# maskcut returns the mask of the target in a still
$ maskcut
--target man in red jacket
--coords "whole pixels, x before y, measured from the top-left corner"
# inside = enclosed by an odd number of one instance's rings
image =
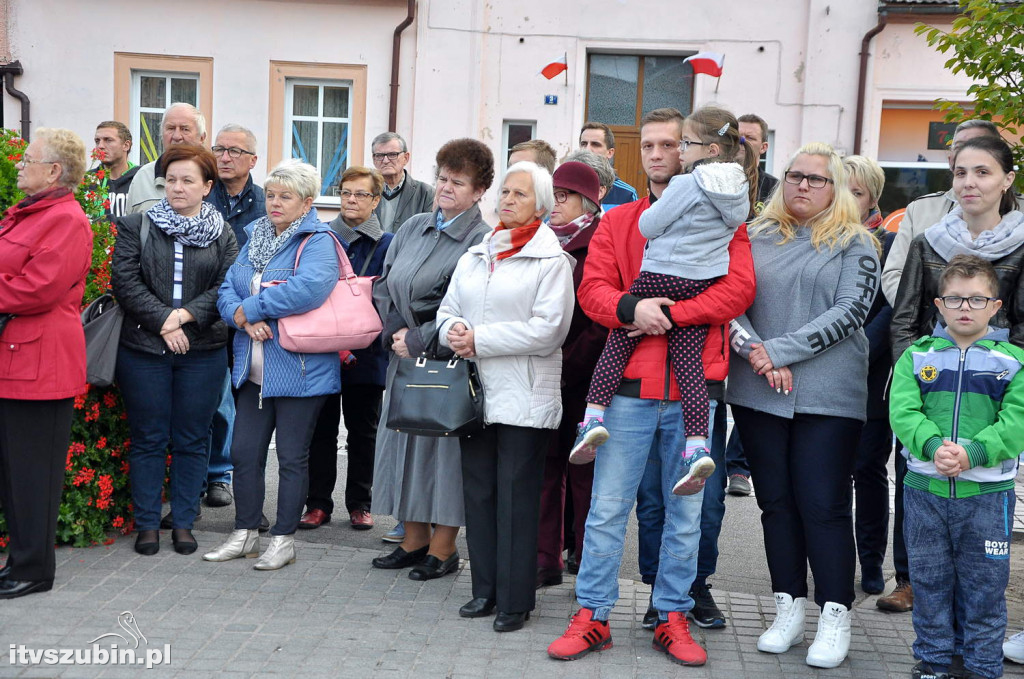
[[[673,496],[671,487],[684,473],[681,453],[684,440],[679,390],[670,368],[666,331],[674,325],[710,324],[703,355],[707,380],[724,381],[728,368],[728,341],[724,325],[747,309],[753,300],[755,285],[749,241],[742,225],[729,247],[730,271],[696,298],[675,303],[665,298],[639,299],[626,292],[639,273],[646,241],[638,229],[639,215],[657,199],[680,168],[679,145],[684,117],[676,109],[658,109],[645,114],[641,127],[641,159],[650,183],[650,196],[607,212],[593,237],[578,297],[585,314],[609,328],[630,326],[647,335],[635,350],[625,370],[620,387],[605,414],[604,425],[612,435],[596,454],[591,510],[587,518],[583,554],[575,591],[582,608],[574,615],[566,632],[548,647],[552,658],[571,660],[612,645],[607,619],[618,597],[617,578],[623,550],[625,527],[650,457],[657,462],[664,515],[659,564],[651,601],[659,613],[653,645],[681,665],[704,665],[707,653],[690,636],[686,615],[694,604],[688,592],[695,577],[703,493],[690,496]]]

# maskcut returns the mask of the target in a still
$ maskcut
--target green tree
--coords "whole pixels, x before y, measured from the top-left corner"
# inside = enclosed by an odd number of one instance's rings
[[[944,54],[953,53],[944,65],[954,73],[963,73],[975,81],[967,90],[967,94],[973,101],[973,107],[948,100],[937,100],[934,107],[945,112],[946,122],[958,122],[971,118],[991,120],[1013,137],[1011,141],[1018,166],[1024,167],[1024,147],[1016,140],[1024,125],[1024,4],[1017,2],[998,2],[991,0],[959,0],[961,14],[953,22],[949,31],[925,24],[917,24],[915,33],[924,36],[928,43]],[[1024,173],[1017,172],[1016,189],[1024,191]]]

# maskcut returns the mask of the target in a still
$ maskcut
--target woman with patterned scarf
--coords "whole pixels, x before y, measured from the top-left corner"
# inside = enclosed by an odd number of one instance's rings
[[[573,314],[573,262],[550,227],[542,221],[554,205],[551,174],[532,162],[519,162],[509,168],[499,194],[499,225],[460,258],[437,315],[439,341],[459,356],[476,361],[483,386],[486,428],[479,434],[460,439],[467,539],[472,565],[473,599],[459,610],[462,617],[482,617],[498,609],[492,628],[498,633],[520,630],[535,605],[536,556],[541,490],[548,439],[561,420],[562,344],[568,334]]]
[[[337,352],[305,354],[288,351],[278,342],[278,319],[319,308],[331,293],[340,275],[335,238],[329,226],[320,222],[312,205],[322,187],[317,169],[294,158],[280,163],[265,179],[266,214],[246,227],[248,238],[220,288],[218,306],[223,321],[238,330],[234,339],[233,385],[237,391],[235,424],[232,445],[236,515],[235,529],[221,546],[203,556],[208,562],[259,556],[260,539],[258,531],[265,494],[265,470],[270,440],[275,433],[279,471],[277,516],[271,528],[271,543],[253,567],[259,570],[276,570],[295,561],[294,537],[307,493],[308,453],[314,426],[327,395],[340,392],[340,360]],[[296,254],[304,242],[301,258],[296,267]]]
[[[569,465],[568,456],[577,435],[577,425],[583,417],[590,380],[607,338],[608,330],[585,315],[576,301],[573,310],[569,332],[563,344],[562,389],[563,416],[557,430],[551,433],[546,453],[539,530],[536,588],[562,584],[563,563],[562,555],[564,535],[572,558],[577,562],[582,553],[585,523],[590,506],[594,464]],[[601,183],[597,171],[582,162],[569,161],[561,164],[553,173],[554,201],[549,224],[565,251],[576,260],[573,276],[574,290],[581,283],[590,241],[599,225],[601,213]],[[571,500],[572,525],[565,526],[565,503]]]
[[[221,382],[227,366],[227,329],[216,308],[218,289],[239,250],[232,229],[226,228],[220,212],[204,201],[217,177],[216,160],[210,151],[198,146],[178,145],[170,147],[163,156],[166,178],[165,198],[145,212],[121,218],[112,261],[112,289],[125,315],[118,354],[116,375],[126,406],[131,433],[130,474],[137,535],[135,551],[150,556],[159,550],[160,509],[168,446],[171,454],[171,512],[173,516],[172,540],[176,553],[191,554],[198,548],[191,530],[206,476],[209,429],[218,404]]]

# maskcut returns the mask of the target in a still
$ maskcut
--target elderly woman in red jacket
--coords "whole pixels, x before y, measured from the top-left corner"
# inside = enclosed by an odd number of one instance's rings
[[[85,341],[79,314],[86,275],[91,264],[92,234],[88,219],[71,193],[82,180],[86,165],[86,145],[70,130],[39,128],[18,164],[17,186],[27,197],[9,210],[0,225],[0,315],[9,319],[0,336],[0,498],[10,535],[9,556],[0,573],[0,598],[13,598],[51,589],[55,572],[54,542],[73,412],[73,397],[86,391]]]

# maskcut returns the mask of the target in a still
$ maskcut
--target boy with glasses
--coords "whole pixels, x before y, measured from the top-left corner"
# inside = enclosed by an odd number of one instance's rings
[[[903,444],[908,468],[904,483],[905,536],[915,597],[913,620],[917,638],[912,647],[918,662],[911,677],[949,677],[954,655],[963,655],[964,672],[959,677],[1002,677],[1002,644],[1007,618],[1005,594],[1009,576],[1009,549],[1015,500],[1014,481],[1018,467],[1017,456],[1024,447],[1024,378],[1019,378],[1024,351],[1008,342],[1009,331],[988,326],[1002,305],[998,297],[998,280],[993,265],[975,255],[953,256],[940,278],[936,305],[945,323],[907,349],[895,365],[890,400],[890,419],[894,433]]]

